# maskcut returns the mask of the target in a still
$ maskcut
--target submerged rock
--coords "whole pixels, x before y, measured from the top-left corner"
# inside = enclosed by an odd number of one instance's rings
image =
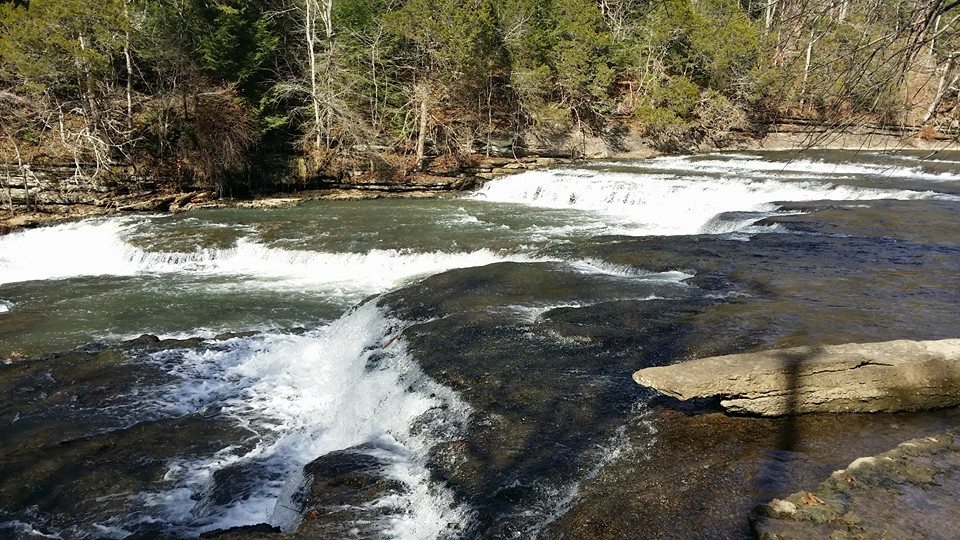
[[[200,535],[201,540],[248,540],[277,538],[282,532],[280,528],[264,523],[260,524],[234,527],[233,528],[217,530]]]
[[[793,348],[704,358],[667,366],[642,369],[634,373],[633,378],[640,385],[654,388],[665,394],[682,400],[719,397],[721,406],[731,412],[770,416],[814,412],[843,412],[916,411],[960,405],[960,339],[916,341],[903,340],[875,343]]]
[[[404,489],[400,483],[388,477],[385,470],[390,464],[385,460],[370,454],[375,448],[364,445],[357,447],[331,452],[316,459],[305,467],[304,475],[307,480],[306,491],[299,496],[305,500],[305,509],[295,535],[302,538],[377,538],[383,535],[378,518],[389,520],[390,508],[383,504],[377,506],[376,502],[389,493],[398,493]]]
[[[750,515],[751,526],[757,537],[766,540],[799,538],[960,538],[960,515],[956,511],[957,501],[960,497],[960,431],[953,430],[940,435],[910,440],[885,453],[855,460],[848,468],[835,472],[814,491],[802,491],[757,507]]]

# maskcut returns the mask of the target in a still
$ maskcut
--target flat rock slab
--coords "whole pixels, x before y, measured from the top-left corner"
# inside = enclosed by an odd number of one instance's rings
[[[780,540],[810,538],[846,539],[851,538],[877,539],[896,538],[960,538],[960,514],[957,510],[960,499],[960,431],[954,430],[941,435],[910,440],[889,451],[876,456],[857,459],[848,468],[835,472],[814,491],[802,491],[757,507],[750,514],[751,527],[758,538],[765,540]]]
[[[634,373],[633,378],[640,385],[654,388],[665,394],[683,400],[720,397],[721,406],[730,412],[774,416],[813,412],[874,412],[915,411],[960,405],[960,339],[931,341],[913,341],[903,340],[874,343],[795,348],[704,358],[667,366],[642,369]]]

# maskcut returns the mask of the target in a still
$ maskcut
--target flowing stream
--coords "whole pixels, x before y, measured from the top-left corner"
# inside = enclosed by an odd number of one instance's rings
[[[287,532],[314,526],[318,536],[421,538],[561,536],[602,513],[601,492],[617,493],[629,460],[653,459],[664,425],[654,395],[633,385],[628,375],[639,367],[766,346],[897,337],[957,337],[960,266],[960,157],[812,152],[687,155],[533,171],[489,182],[476,192],[445,199],[307,203],[294,208],[208,210],[175,215],[130,215],[80,221],[0,236],[0,360],[0,433],[0,537],[123,538],[132,534],[189,537],[220,529],[265,523]],[[364,479],[363,488],[338,492],[342,475]]]

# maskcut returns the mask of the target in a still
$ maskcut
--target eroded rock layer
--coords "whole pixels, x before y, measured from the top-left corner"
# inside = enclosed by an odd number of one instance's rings
[[[704,358],[667,366],[642,369],[634,373],[634,380],[639,384],[683,400],[719,397],[724,408],[731,412],[771,416],[815,412],[845,412],[914,411],[954,406],[960,403],[960,339],[929,341],[900,340],[876,343],[800,347]]]

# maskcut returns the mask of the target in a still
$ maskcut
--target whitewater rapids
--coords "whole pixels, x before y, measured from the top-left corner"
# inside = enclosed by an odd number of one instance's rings
[[[877,175],[881,178],[889,176],[924,179],[929,176],[910,168],[895,169],[804,161],[798,162],[769,162],[761,160],[694,160],[670,157],[629,164],[630,171],[575,168],[533,171],[491,181],[469,197],[475,200],[517,204],[536,207],[587,211],[607,222],[606,233],[634,235],[670,235],[727,233],[748,227],[763,217],[776,214],[779,202],[821,201],[905,200],[955,197],[929,190],[923,191],[856,186],[838,183],[843,178]],[[763,215],[722,224],[715,218],[727,212],[755,212]],[[811,179],[823,176],[835,179],[837,183]],[[945,175],[935,175],[938,180],[950,180]]]
[[[148,358],[177,381],[143,391],[146,417],[175,417],[215,410],[251,431],[251,443],[199,458],[170,461],[164,480],[175,487],[135,494],[133,521],[167,523],[175,532],[187,536],[234,526],[269,523],[291,532],[301,518],[293,501],[308,481],[303,468],[316,458],[338,450],[363,448],[388,464],[384,473],[404,488],[370,504],[377,530],[388,537],[420,539],[455,535],[470,525],[471,509],[448,487],[432,478],[428,462],[432,447],[466,435],[472,408],[455,392],[430,379],[420,370],[402,335],[409,324],[367,298],[449,270],[501,263],[549,263],[578,274],[600,275],[606,280],[659,280],[689,292],[692,274],[681,268],[659,274],[597,258],[565,258],[562,246],[608,233],[634,236],[757,233],[779,230],[754,226],[762,217],[782,214],[780,202],[959,199],[935,187],[960,181],[960,175],[929,172],[915,165],[897,167],[809,160],[785,161],[730,155],[703,158],[669,157],[645,161],[534,171],[491,181],[475,192],[454,201],[436,201],[443,214],[435,220],[452,239],[441,249],[413,246],[389,250],[372,241],[352,250],[331,248],[335,244],[282,242],[226,218],[196,213],[199,222],[239,233],[202,249],[189,242],[174,244],[177,249],[151,249],[143,237],[165,235],[157,216],[130,216],[93,219],[0,236],[0,314],[7,321],[23,312],[56,313],[65,309],[57,297],[45,304],[30,296],[36,289],[86,288],[98,278],[151,277],[150,287],[181,287],[173,278],[189,277],[215,300],[257,292],[300,291],[336,300],[339,318],[297,321],[298,331],[262,330],[255,335],[209,341],[199,348],[168,350]],[[247,495],[225,504],[214,504],[206,496],[217,474],[244,466]],[[585,307],[585,303],[508,306],[505,316],[531,325],[550,309]],[[374,237],[386,224],[359,220],[330,233],[359,238]],[[134,524],[128,515],[97,525],[119,536]],[[556,506],[558,516],[573,504],[577,491],[572,486]],[[410,229],[429,240],[439,229]],[[890,179],[903,180],[897,188],[884,185]],[[630,300],[668,300],[654,295]],[[87,310],[98,315],[104,306],[93,305]],[[131,280],[133,289],[147,280]],[[398,226],[398,237],[409,233]]]

